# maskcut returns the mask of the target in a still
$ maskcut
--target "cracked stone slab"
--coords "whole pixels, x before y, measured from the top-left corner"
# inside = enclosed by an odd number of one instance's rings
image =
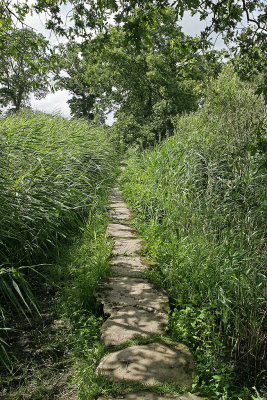
[[[109,223],[107,228],[107,232],[109,236],[113,237],[128,238],[134,238],[136,237],[136,233],[135,232],[132,228],[126,225],[113,223]]]
[[[114,316],[119,309],[129,306],[149,311],[155,311],[168,313],[169,309],[168,297],[163,292],[159,291],[150,283],[144,279],[127,277],[111,277],[107,283],[99,285],[95,293],[97,300],[103,304],[104,308],[104,313],[107,315]]]
[[[111,264],[111,270],[116,273],[121,275],[132,276],[136,277],[141,276],[148,269],[147,266],[142,263],[141,257],[137,256],[133,257],[123,256],[117,256],[112,259]]]
[[[132,239],[116,238],[114,241],[114,246],[112,251],[113,255],[129,255],[139,253],[142,249],[144,242],[142,239]]]
[[[128,306],[117,311],[116,314],[106,320],[102,326],[102,339],[106,345],[120,345],[131,339],[136,335],[145,336],[150,334],[163,333],[168,321],[168,317],[166,313],[156,312],[151,312],[134,307]]]
[[[204,400],[204,399],[190,393],[178,395],[168,394],[159,394],[148,392],[131,392],[133,393],[128,393],[115,398],[109,397],[99,397],[98,400]]]
[[[129,221],[130,217],[131,217],[131,213],[129,209],[125,207],[120,207],[122,208],[111,208],[109,212],[110,217],[113,219],[121,221]]]
[[[97,371],[116,381],[122,381],[139,382],[143,384],[152,385],[161,382],[173,383],[185,387],[191,387],[193,382],[193,378],[196,374],[195,364],[192,355],[186,346],[178,343],[174,345],[170,346],[158,343],[151,343],[147,345],[134,346],[106,355],[99,364]]]

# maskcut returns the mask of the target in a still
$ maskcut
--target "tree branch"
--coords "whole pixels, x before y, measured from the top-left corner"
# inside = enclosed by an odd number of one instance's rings
[[[257,25],[258,29],[262,30],[266,32],[267,32],[267,29],[261,26],[262,25],[258,22],[260,21],[255,20],[254,18],[250,18],[249,12],[246,6],[246,1],[244,0],[242,0],[243,7],[243,11],[246,13],[247,21],[250,22],[255,23]]]

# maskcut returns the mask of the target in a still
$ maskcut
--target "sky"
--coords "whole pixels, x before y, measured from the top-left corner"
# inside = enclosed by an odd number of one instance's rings
[[[54,93],[50,93],[44,98],[39,100],[35,99],[33,93],[31,96],[30,101],[32,108],[38,110],[54,114],[60,114],[66,117],[70,117],[70,109],[67,103],[67,101],[70,97],[67,90],[61,90]],[[44,35],[49,41],[52,46],[59,43],[63,43],[67,40],[66,38],[58,37],[52,32],[46,29],[45,28],[45,21],[46,17],[44,13],[40,15],[35,13],[32,15],[28,15],[26,18],[25,23],[32,28],[36,30],[36,32]],[[64,21],[69,10],[68,6],[61,6],[61,16],[63,21]],[[28,3],[31,6],[34,2],[34,0],[29,0]]]
[[[50,93],[44,98],[40,100],[35,99],[33,94],[30,99],[32,108],[49,113],[55,113],[60,114],[68,118],[70,117],[70,110],[67,101],[70,97],[68,91],[64,90],[60,90],[55,93]],[[66,41],[66,38],[59,38],[45,28],[45,15],[37,15],[36,13],[31,16],[27,16],[26,23],[38,32],[43,34],[48,39],[52,45]],[[181,22],[182,27],[185,34],[193,36],[198,35],[206,25],[205,21],[200,21],[197,15],[191,16],[188,11]],[[66,6],[61,6],[61,12],[62,20],[65,21],[67,13],[71,10]],[[215,45],[216,50],[223,47],[223,42],[221,38],[218,38]],[[106,123],[110,125],[113,121],[113,115],[108,115]],[[31,5],[35,0],[31,0],[27,2]]]

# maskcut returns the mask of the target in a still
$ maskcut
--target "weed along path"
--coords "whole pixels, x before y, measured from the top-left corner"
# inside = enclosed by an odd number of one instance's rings
[[[190,390],[196,372],[193,358],[186,346],[180,343],[166,343],[162,340],[154,338],[162,335],[168,322],[169,305],[167,296],[142,276],[148,267],[140,255],[144,242],[137,235],[131,226],[131,211],[125,203],[119,187],[114,187],[110,196],[108,233],[114,242],[113,255],[111,262],[112,276],[106,282],[99,285],[96,294],[97,300],[102,303],[105,315],[109,317],[102,326],[102,340],[109,347],[110,351],[101,361],[96,372],[118,382],[126,383],[133,387],[133,383],[139,384],[137,392],[133,389],[124,395],[113,399],[123,399],[134,400],[138,399],[153,400],[167,399],[196,400],[201,398],[189,393],[177,395],[171,394],[160,395],[153,392],[153,386],[163,384],[173,385]],[[126,341],[146,336],[145,344],[135,345]],[[98,400],[112,399],[112,397],[99,397]]]

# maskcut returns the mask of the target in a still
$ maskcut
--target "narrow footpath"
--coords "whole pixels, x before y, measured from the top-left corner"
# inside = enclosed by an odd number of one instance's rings
[[[100,362],[97,372],[117,381],[137,382],[148,387],[157,383],[173,383],[190,390],[196,370],[193,358],[186,346],[180,343],[172,343],[164,344],[153,341],[153,336],[151,336],[151,343],[144,345],[135,345],[116,351],[116,346],[124,344],[138,335],[143,336],[158,334],[163,334],[168,321],[169,304],[167,295],[157,289],[142,276],[148,267],[140,255],[144,242],[137,235],[131,226],[131,211],[124,201],[119,187],[114,187],[109,199],[110,222],[108,226],[108,233],[114,243],[111,265],[113,276],[106,282],[99,286],[96,294],[98,301],[102,303],[105,315],[109,316],[102,326],[102,340],[112,350]],[[201,400],[200,398],[190,393],[178,395],[159,395],[144,388],[143,392],[131,392],[115,399],[135,400],[139,399],[150,400]],[[99,400],[111,399],[111,397],[100,397]]]

